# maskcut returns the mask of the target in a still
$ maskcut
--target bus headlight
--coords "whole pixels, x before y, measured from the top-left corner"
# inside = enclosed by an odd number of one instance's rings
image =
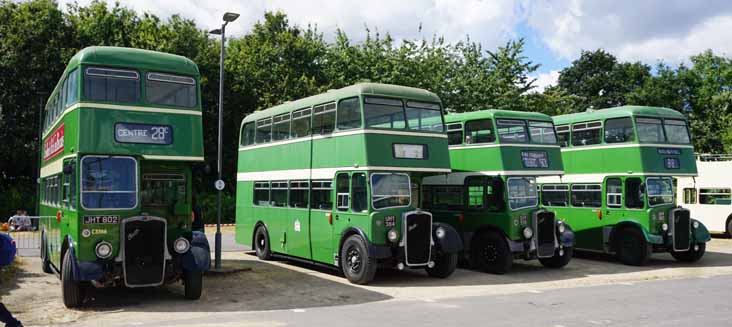
[[[522,232],[525,239],[531,239],[533,235],[533,230],[529,227],[525,227]]]
[[[565,224],[560,221],[559,222],[557,227],[559,234],[560,232],[560,234],[565,232],[566,231],[566,227]]]
[[[444,228],[440,226],[435,230],[435,234],[438,239],[441,239],[445,237],[446,233],[445,229]]]
[[[390,242],[394,243],[398,242],[399,238],[399,233],[398,231],[394,229],[390,229],[387,234],[387,237]]]
[[[693,221],[692,225],[694,229],[700,228],[699,227],[700,225],[698,221]]]
[[[101,259],[105,259],[109,258],[112,254],[113,250],[112,246],[109,242],[103,241],[99,243],[98,243],[95,248],[95,253],[97,257]]]
[[[669,227],[668,224],[664,223],[663,223],[661,226],[662,231],[666,232],[666,230],[667,232]]]
[[[176,239],[173,245],[175,253],[182,254],[188,251],[190,247],[190,242],[186,239],[182,237],[178,237],[180,238]]]

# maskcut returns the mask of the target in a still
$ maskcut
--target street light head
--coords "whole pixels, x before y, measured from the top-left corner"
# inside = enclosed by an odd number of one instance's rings
[[[221,29],[214,29],[209,32],[209,34],[220,35],[221,35],[222,32]]]
[[[223,19],[227,23],[235,21],[240,15],[238,13],[234,13],[228,12],[224,14]]]

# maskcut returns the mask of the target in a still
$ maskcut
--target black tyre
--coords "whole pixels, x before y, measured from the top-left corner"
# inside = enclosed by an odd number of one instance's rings
[[[272,254],[270,246],[270,242],[267,230],[264,226],[260,226],[256,229],[254,243],[256,254],[260,260],[271,260]]]
[[[548,268],[562,268],[567,265],[570,261],[573,255],[573,247],[565,247],[560,255],[559,249],[556,250],[554,256],[550,258],[539,258],[540,263],[544,266]]]
[[[369,255],[366,242],[358,235],[351,235],[344,243],[341,249],[340,258],[340,262],[343,273],[350,282],[356,284],[366,284],[373,280],[377,267],[376,260]]]
[[[689,250],[681,252],[676,252],[672,251],[671,254],[677,261],[691,263],[699,261],[703,257],[705,253],[706,243],[699,243],[691,246]]]
[[[41,243],[40,254],[41,258],[42,270],[45,273],[49,274],[53,273],[52,267],[51,267],[49,255],[48,250],[48,245],[46,244],[46,240],[45,233],[43,233],[41,239]]]
[[[183,278],[185,298],[191,300],[197,300],[201,297],[203,284],[203,272],[199,271],[184,271],[184,278]]]
[[[617,232],[618,234],[615,240],[615,249],[618,260],[627,265],[640,266],[646,265],[650,258],[652,252],[652,248],[646,241],[641,231],[636,228],[623,228]]]
[[[81,282],[73,280],[71,251],[67,251],[64,256],[61,272],[62,289],[62,293],[64,305],[68,308],[76,308],[82,305],[84,298],[84,289]]]
[[[513,255],[504,237],[500,233],[493,231],[479,233],[472,242],[471,247],[471,266],[486,272],[497,274],[503,274],[507,272],[511,269],[513,261]]]
[[[434,267],[430,268],[429,267],[425,268],[427,273],[432,277],[441,278],[446,278],[450,276],[455,270],[457,266],[458,260],[458,253],[442,253],[435,258],[435,263]]]
[[[726,236],[730,238],[732,238],[732,217],[728,219],[726,227]]]

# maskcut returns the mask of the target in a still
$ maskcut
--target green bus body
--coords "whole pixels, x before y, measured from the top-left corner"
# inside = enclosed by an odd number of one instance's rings
[[[104,47],[89,47],[78,52],[70,61],[46,105],[42,146],[40,215],[57,217],[41,221],[43,270],[57,270],[63,279],[68,268],[74,283],[91,282],[97,287],[120,283],[131,287],[157,285],[180,278],[182,260],[196,251],[196,265],[187,264],[188,270],[207,269],[208,249],[204,256],[197,252],[206,237],[191,231],[192,193],[192,164],[203,161],[203,147],[198,66],[186,58],[158,52],[126,48]],[[125,259],[131,260],[131,248],[125,257],[122,240],[125,223],[135,221],[134,236],[143,235],[152,257],[157,253],[163,255],[162,262],[145,263],[155,267],[156,277],[147,276],[146,268],[137,267],[133,274]],[[83,298],[67,293],[64,286],[64,301],[67,306],[78,306]],[[189,250],[179,254],[172,247],[180,237],[187,241]],[[147,222],[163,224],[163,228],[156,227],[162,235],[152,235],[143,224]],[[97,248],[102,242],[112,247],[110,253],[101,249],[104,258],[100,258]],[[65,268],[64,256],[69,253],[71,266]]]
[[[561,256],[567,264],[574,238],[570,228],[560,221],[555,221],[553,213],[539,208],[535,177],[540,176],[564,174],[560,149],[557,144],[551,117],[539,113],[498,110],[483,110],[472,112],[445,115],[445,119],[448,135],[452,174],[426,177],[423,186],[423,206],[434,213],[435,220],[450,224],[459,232],[466,250],[464,254],[472,266],[491,272],[503,273],[509,268],[514,257],[529,260],[538,258],[551,267]]]
[[[273,253],[343,268],[342,250],[347,239],[355,234],[367,245],[370,260],[402,267],[433,267],[441,252],[457,252],[448,246],[443,228],[439,238],[430,239],[433,229],[431,215],[418,209],[419,182],[424,175],[448,172],[447,140],[443,131],[440,98],[424,90],[399,86],[367,83],[354,85],[281,105],[251,114],[243,120],[238,161],[236,223],[236,239],[238,243],[252,245],[263,259]],[[419,215],[419,239],[414,235],[412,244],[427,242],[422,248],[413,250],[414,258],[405,258],[405,221]],[[345,271],[351,282],[367,283],[373,275],[368,271],[354,271],[356,276]],[[396,234],[396,239],[388,240],[389,230]],[[390,205],[381,204],[391,199],[400,199]],[[435,249],[430,249],[430,243],[438,244]],[[256,242],[258,229],[261,240]]]
[[[543,205],[571,224],[577,236],[576,248],[617,254],[620,260],[628,264],[645,264],[651,252],[670,252],[678,259],[684,261],[696,261],[704,254],[705,243],[711,238],[704,225],[690,218],[688,210],[677,207],[673,194],[674,182],[672,178],[678,176],[695,176],[697,172],[693,147],[691,143],[687,120],[681,113],[667,108],[626,106],[553,117],[562,151],[566,174],[562,176],[541,178]]]

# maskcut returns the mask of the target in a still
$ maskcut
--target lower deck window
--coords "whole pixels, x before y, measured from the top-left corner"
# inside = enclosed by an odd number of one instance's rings
[[[82,159],[81,164],[82,185],[81,194],[82,206],[87,209],[134,209],[137,205],[137,163],[135,159],[130,157],[119,157],[87,156]]]
[[[542,201],[542,205],[546,206],[565,207],[569,206],[569,185],[554,184],[542,185],[542,191],[541,195]]]
[[[579,184],[577,185],[572,185],[571,194],[571,202],[572,206],[577,207],[588,207],[597,208],[601,207],[602,203],[602,198],[601,185],[597,184]]]
[[[308,197],[309,183],[306,181],[290,181],[289,200],[289,206],[295,208],[308,208]]]
[[[719,205],[728,205],[732,203],[732,190],[728,188],[699,188],[699,200],[700,204]]]
[[[254,182],[254,187],[253,204],[261,206],[268,206],[270,197],[269,189],[270,187],[269,182]]]
[[[444,186],[424,186],[424,207],[433,209],[463,210],[463,185],[446,185]]]
[[[287,191],[288,193],[287,182],[271,182],[271,205],[277,207],[283,207],[287,205]]]
[[[333,205],[331,197],[332,189],[332,181],[329,180],[325,181],[321,181],[313,180],[312,183],[312,198],[311,196],[312,209],[328,210],[332,209]]]

